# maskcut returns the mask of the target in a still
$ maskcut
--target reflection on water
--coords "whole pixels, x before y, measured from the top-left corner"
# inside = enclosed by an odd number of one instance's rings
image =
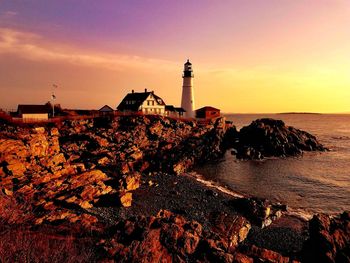
[[[201,174],[207,179],[219,182],[240,193],[286,202],[290,207],[304,209],[311,212],[317,212],[338,213],[345,210],[350,210],[350,115],[227,115],[227,119],[232,120],[238,128],[247,125],[253,120],[264,117],[268,117],[284,120],[286,124],[305,130],[317,136],[320,141],[333,151],[322,153],[305,153],[303,157],[281,159],[277,158],[260,161],[239,161],[233,156],[227,153],[225,157],[225,161],[217,164],[209,164],[198,168],[197,172]]]

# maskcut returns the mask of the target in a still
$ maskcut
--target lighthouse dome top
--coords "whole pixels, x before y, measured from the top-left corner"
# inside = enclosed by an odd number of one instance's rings
[[[188,58],[187,61],[185,64],[186,65],[192,65],[192,64],[189,60]]]

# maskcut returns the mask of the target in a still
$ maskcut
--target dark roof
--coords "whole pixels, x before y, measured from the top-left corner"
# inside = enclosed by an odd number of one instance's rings
[[[27,105],[19,104],[18,107],[17,112],[23,114],[32,114],[39,113],[37,114],[44,113],[48,113],[50,109],[49,108],[47,105]]]
[[[175,107],[172,105],[166,105],[165,108],[165,110],[172,111],[172,112],[175,111]]]
[[[158,96],[156,95],[152,92],[144,92],[136,93],[138,92],[134,92],[132,93],[128,93],[124,98],[120,104],[118,105],[117,109],[122,111],[127,110],[134,111],[138,111],[139,108],[142,104],[148,97],[151,93],[157,101],[162,101],[158,104],[163,105],[165,105],[164,101]],[[132,101],[135,103],[131,104],[127,104],[126,102],[128,101]]]
[[[185,64],[186,65],[192,65],[191,61],[190,63],[188,58],[187,61]]]
[[[109,107],[111,106],[105,105],[98,110],[101,112],[110,112],[114,111],[113,108]]]
[[[175,110],[178,112],[186,112],[186,110],[184,110],[184,109],[180,107],[176,107]]]
[[[166,105],[165,107],[165,111],[166,110],[173,112],[185,112],[187,111],[182,108],[180,107],[175,107],[172,105]]]
[[[203,107],[199,109],[195,110],[198,111],[221,111],[218,109],[210,106],[207,106]]]
[[[162,100],[164,99],[162,99],[158,96],[153,93],[153,95],[156,99],[156,100],[161,102],[158,104],[162,105],[165,105],[165,102]]]

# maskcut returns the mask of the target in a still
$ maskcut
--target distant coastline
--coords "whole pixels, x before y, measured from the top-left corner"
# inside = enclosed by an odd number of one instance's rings
[[[276,114],[283,115],[287,115],[287,114],[289,115],[294,114],[294,115],[298,114],[307,115],[305,114],[310,115],[322,115],[322,113],[305,112],[304,112],[284,112],[280,113],[276,113]]]

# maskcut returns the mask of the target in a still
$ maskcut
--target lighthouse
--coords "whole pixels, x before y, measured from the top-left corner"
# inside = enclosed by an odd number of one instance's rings
[[[186,109],[186,117],[189,118],[194,118],[195,116],[194,112],[195,106],[194,94],[193,81],[194,76],[193,73],[192,64],[191,64],[188,59],[187,61],[184,65],[183,80],[182,97],[181,106],[185,111]]]

